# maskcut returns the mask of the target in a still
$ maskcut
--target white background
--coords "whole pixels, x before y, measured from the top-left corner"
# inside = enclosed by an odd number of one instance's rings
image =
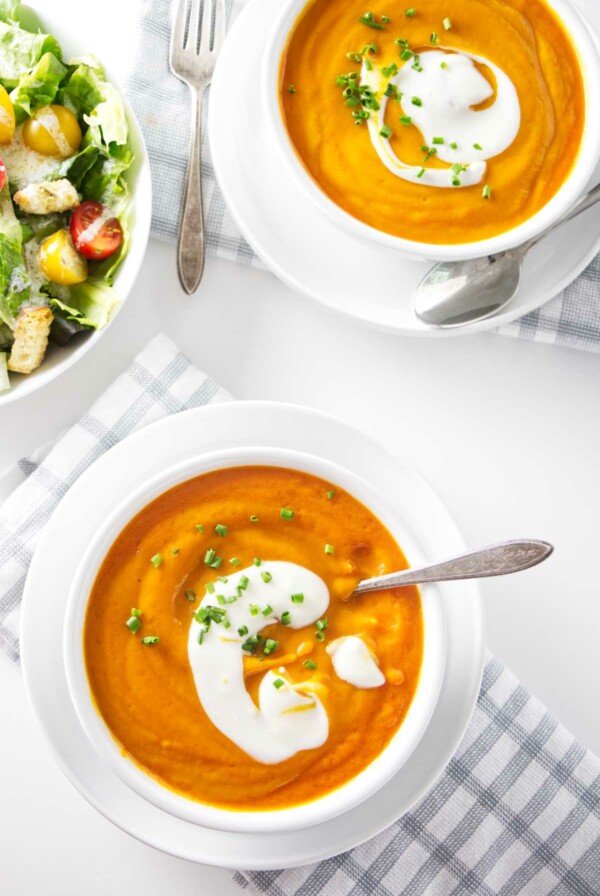
[[[74,421],[158,330],[166,332],[197,363],[240,399],[258,398],[288,401],[325,410],[359,425],[414,462],[431,481],[451,509],[471,546],[522,534],[544,538],[556,544],[556,554],[543,566],[514,578],[483,583],[490,647],[582,742],[600,754],[600,716],[596,710],[600,668],[599,517],[600,497],[600,359],[596,355],[492,335],[437,341],[404,339],[368,330],[302,299],[265,273],[210,259],[199,293],[189,299],[178,288],[173,247],[151,242],[142,275],[115,325],[84,361],[42,391],[2,410],[0,430],[0,469]],[[165,888],[178,896],[240,893],[224,872],[193,865],[155,852],[115,828],[83,800],[53,763],[27,705],[19,667],[0,656],[0,891],[6,896],[105,896],[109,894],[164,896]],[[59,9],[78,31],[90,33],[90,47],[120,76],[130,60],[138,0],[105,0],[89,26],[90,5],[70,0],[53,0],[53,16]]]

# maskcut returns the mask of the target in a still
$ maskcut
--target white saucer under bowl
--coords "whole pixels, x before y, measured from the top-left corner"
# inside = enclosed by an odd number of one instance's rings
[[[445,607],[447,638],[445,674],[437,704],[419,746],[396,776],[382,789],[355,808],[334,819],[301,830],[272,833],[237,833],[218,831],[182,820],[151,804],[127,785],[100,757],[80,725],[68,691],[62,647],[67,596],[81,557],[95,532],[120,501],[169,466],[212,451],[268,446],[313,454],[345,468],[384,494],[413,538],[418,560],[444,557],[465,549],[462,539],[440,499],[418,473],[361,432],[336,419],[308,409],[266,402],[239,402],[191,410],[150,425],[107,452],[71,487],[49,522],[37,547],[26,584],[22,616],[22,660],[26,687],[32,705],[61,768],[90,803],[121,828],[154,847],[189,860],[226,867],[253,869],[283,868],[314,862],[344,851],[372,837],[402,815],[431,787],[457,748],[473,713],[483,670],[485,644],[483,610],[475,583],[448,583],[436,586]]]
[[[600,206],[591,209],[535,247],[526,259],[520,292],[505,310],[494,317],[458,328],[444,329],[428,327],[416,318],[412,309],[412,292],[431,266],[431,262],[411,262],[394,250],[380,247],[338,228],[327,216],[320,214],[306,192],[291,178],[278,147],[274,146],[260,104],[257,83],[271,22],[280,12],[280,0],[251,0],[235,22],[221,52],[211,88],[208,127],[212,159],[218,183],[236,223],[251,247],[271,271],[293,289],[339,312],[376,327],[414,336],[452,336],[483,331],[501,326],[543,305],[571,283],[600,251]],[[583,13],[597,40],[600,35],[600,4],[595,0],[572,0],[572,4]],[[253,77],[239,78],[239,71],[253,72]],[[599,165],[589,187],[600,179]]]

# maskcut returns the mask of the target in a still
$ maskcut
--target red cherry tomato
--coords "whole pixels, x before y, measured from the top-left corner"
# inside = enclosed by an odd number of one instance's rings
[[[0,159],[0,191],[4,187],[6,180],[6,170],[5,165],[2,159]]]
[[[88,259],[99,260],[109,257],[119,248],[123,240],[123,232],[119,221],[108,207],[98,202],[92,201],[84,201],[74,211],[71,218],[70,227],[71,236],[74,244],[78,251]]]

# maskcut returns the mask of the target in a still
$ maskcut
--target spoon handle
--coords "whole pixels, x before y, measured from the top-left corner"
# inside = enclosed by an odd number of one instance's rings
[[[488,577],[510,574],[533,567],[549,557],[554,547],[545,541],[533,540],[510,540],[465,553],[449,560],[423,567],[416,568],[364,580],[359,583],[354,593],[358,594],[415,584]]]
[[[600,201],[600,184],[584,195],[561,217],[549,227],[540,234],[530,240],[521,248],[527,251],[552,232],[588,209]]]

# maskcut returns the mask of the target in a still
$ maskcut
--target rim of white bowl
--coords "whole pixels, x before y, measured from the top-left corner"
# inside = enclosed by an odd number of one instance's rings
[[[85,666],[83,650],[83,629],[90,592],[98,571],[109,549],[126,524],[150,502],[173,487],[203,473],[235,466],[265,464],[304,471],[338,484],[367,506],[388,528],[414,565],[425,560],[408,524],[368,482],[337,464],[308,453],[270,447],[222,449],[193,457],[168,468],[122,501],[97,534],[80,563],[68,597],[63,644],[66,677],[71,698],[81,725],[99,755],[126,784],[148,801],[176,817],[218,830],[241,832],[270,832],[299,829],[333,818],[359,804],[383,786],[398,772],[417,746],[426,730],[438,699],[444,673],[446,652],[446,625],[443,601],[435,585],[421,589],[425,636],[423,661],[418,686],[404,721],[384,751],[364,770],[340,788],[311,802],[286,809],[255,812],[222,809],[192,800],[165,787],[125,756],[93,703]]]
[[[274,20],[267,41],[261,72],[261,97],[268,127],[278,151],[285,161],[289,173],[304,190],[318,210],[341,228],[358,237],[419,260],[456,261],[495,254],[515,247],[538,235],[554,223],[571,208],[590,182],[600,158],[600,48],[597,40],[581,14],[568,0],[544,0],[561,21],[570,38],[578,59],[584,83],[586,116],[579,152],[570,173],[554,196],[534,215],[518,226],[489,239],[459,244],[434,244],[409,240],[378,230],[356,218],[336,204],[314,181],[294,149],[280,110],[279,89],[280,62],[296,20],[313,0],[284,0],[280,13]]]
[[[116,89],[123,102],[130,133],[130,138],[136,158],[130,170],[126,174],[126,179],[131,188],[130,207],[130,218],[131,238],[127,253],[115,275],[115,286],[119,301],[104,329],[91,331],[73,345],[63,346],[50,346],[51,357],[44,361],[39,369],[28,375],[10,374],[19,378],[8,391],[0,393],[0,407],[19,400],[43,388],[69,369],[98,343],[119,315],[138,277],[145,255],[150,234],[152,211],[152,183],[149,157],[140,125],[119,81],[102,62],[107,79]],[[58,28],[52,23],[50,27],[52,33],[56,33],[61,47],[66,44],[68,50],[81,46],[81,40],[61,23]],[[45,14],[28,7],[27,13],[33,13],[34,19],[44,22]],[[59,355],[55,362],[52,357],[55,352]]]

